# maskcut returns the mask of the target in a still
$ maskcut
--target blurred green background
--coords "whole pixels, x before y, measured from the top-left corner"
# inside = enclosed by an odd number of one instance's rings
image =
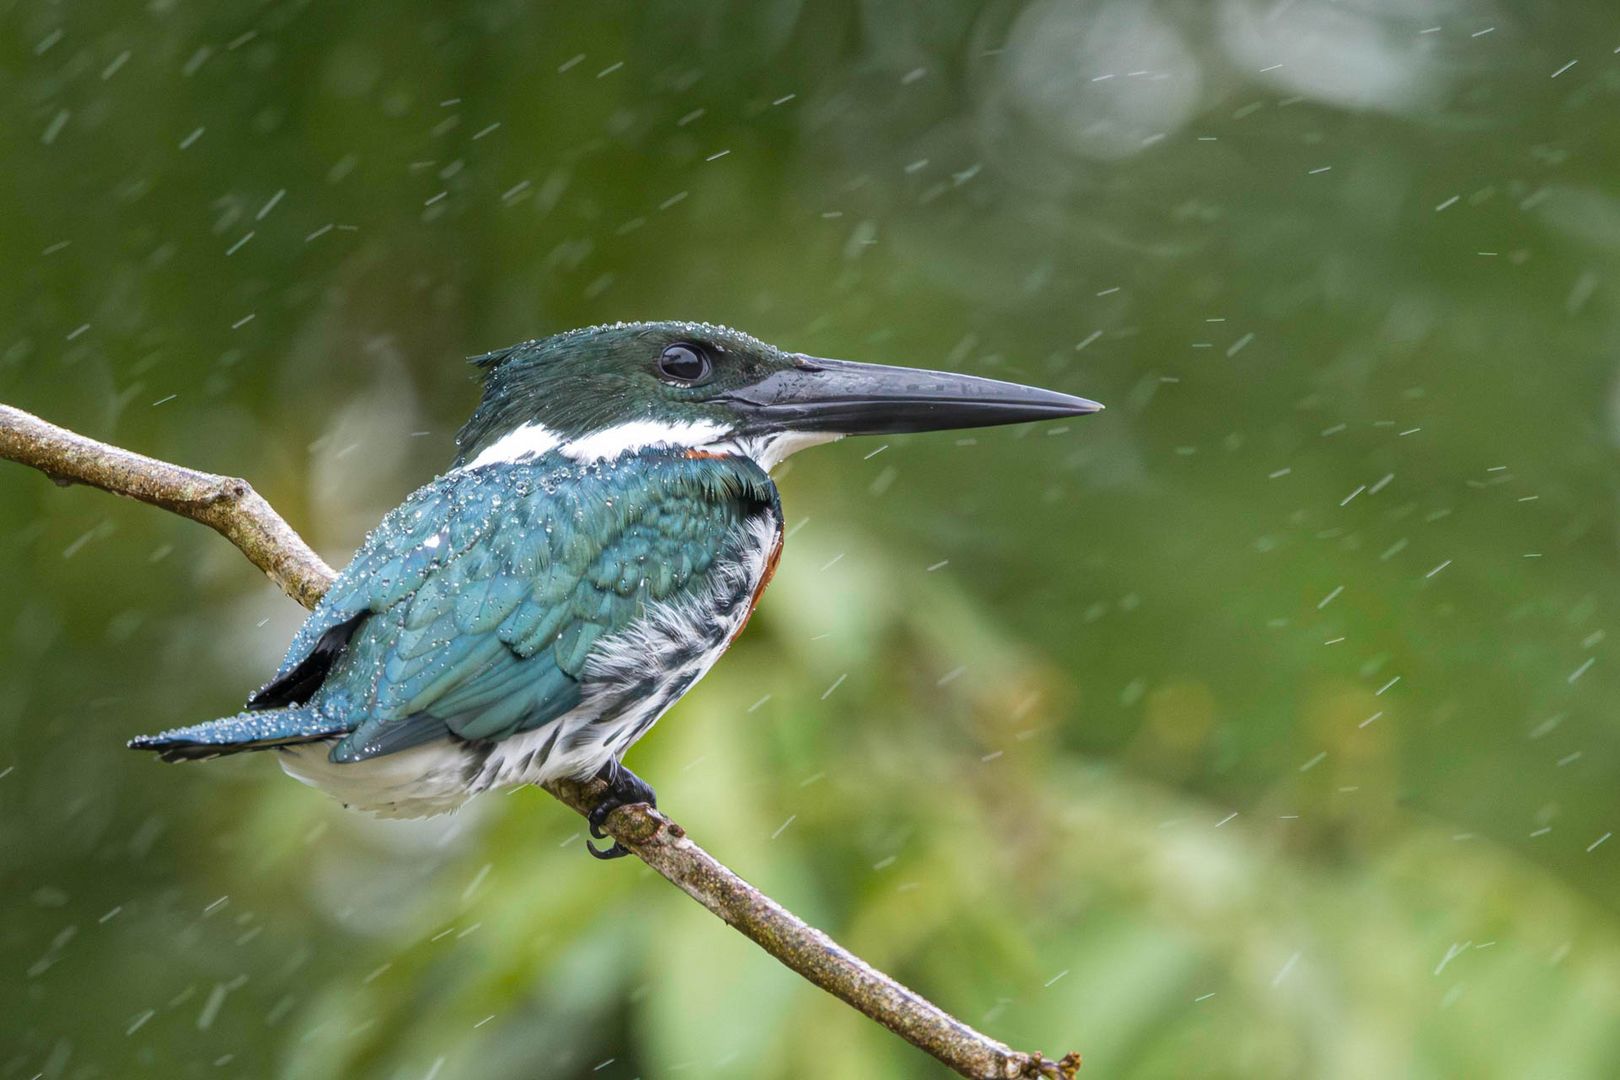
[[[1310,0],[593,4],[31,2],[0,3],[0,400],[153,455],[247,477],[337,564],[387,508],[443,467],[477,392],[461,356],[594,321],[673,317],[726,321],[795,350],[1020,378],[1106,401],[1106,414],[1069,424],[846,443],[800,456],[780,473],[792,533],[782,572],[743,642],[629,759],[701,842],[772,895],[973,1024],[1023,1049],[1081,1050],[1093,1077],[1609,1077],[1620,1075],[1619,673],[1607,635],[1616,597],[1620,22],[1601,0]],[[641,866],[588,860],[576,817],[530,789],[427,823],[373,822],[284,777],[268,756],[168,767],[122,749],[127,736],[232,712],[273,666],[302,614],[216,536],[178,518],[0,466],[0,1077],[752,1078],[937,1076],[936,1064],[789,974]]]

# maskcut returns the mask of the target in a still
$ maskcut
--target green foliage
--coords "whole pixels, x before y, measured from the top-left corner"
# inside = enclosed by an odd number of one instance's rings
[[[1083,1051],[1096,1076],[1612,1076],[1620,1072],[1616,676],[1607,637],[1615,568],[1616,60],[1608,5],[1540,0],[1500,10],[1317,2],[1018,4],[342,5],[20,4],[1,14],[0,399],[142,452],[246,477],[338,563],[386,511],[447,464],[477,393],[461,356],[568,327],[632,317],[726,321],[790,349],[1019,378],[1105,401],[1109,412],[1068,425],[848,443],[807,453],[781,472],[790,534],[779,579],[739,645],[629,758],[703,844],[784,903],[970,1022],[1019,1047]],[[0,1015],[0,1078],[158,1075],[401,1078],[934,1076],[933,1063],[793,977],[644,869],[587,859],[578,818],[529,790],[423,824],[372,822],[286,779],[268,757],[164,767],[123,750],[125,737],[230,713],[273,668],[303,614],[195,524],[0,468]]]

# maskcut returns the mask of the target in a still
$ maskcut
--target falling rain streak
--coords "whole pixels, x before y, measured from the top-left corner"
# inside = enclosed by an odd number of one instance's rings
[[[939,5],[920,22],[897,5],[861,5],[858,18],[788,3],[736,19],[698,8],[618,21],[556,5],[400,12],[362,0],[345,8],[21,5],[8,59],[0,400],[155,456],[244,476],[338,566],[391,505],[450,467],[474,389],[460,357],[569,326],[669,315],[727,320],[805,354],[961,370],[1087,394],[1110,408],[1080,423],[844,442],[778,469],[789,521],[777,579],[728,655],[628,758],[703,843],[853,944],[886,941],[924,990],[947,986],[994,1037],[1034,1031],[1106,1074],[1322,1076],[1366,1062],[1428,1075],[1620,1075],[1601,988],[1620,967],[1620,847],[1614,844],[1620,681],[1610,657],[1614,608],[1620,201],[1607,165],[1620,141],[1620,63],[1610,3],[1451,5],[1250,0]],[[145,762],[119,749],[128,737],[225,712],[273,671],[301,613],[208,531],[0,464],[6,677],[0,691],[0,815],[10,829],[6,1067],[20,1077],[312,1073],[429,1080],[506,1073],[772,1075],[786,1047],[814,1046],[826,1074],[905,1074],[884,1032],[780,1007],[790,979],[660,895],[650,873],[577,859],[583,826],[529,789],[408,825],[337,814],[260,753],[206,768]],[[1087,1022],[1121,987],[1148,1026]],[[1355,1053],[1321,1037],[1328,1014]]]

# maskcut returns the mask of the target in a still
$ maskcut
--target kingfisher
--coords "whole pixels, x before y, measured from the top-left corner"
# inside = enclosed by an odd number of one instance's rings
[[[451,469],[413,493],[370,533],[294,637],[279,668],[235,716],[132,739],[129,746],[175,761],[274,749],[285,772],[357,809],[388,817],[422,817],[448,812],[482,791],[565,778],[605,780],[607,792],[588,816],[591,835],[603,840],[606,816],[623,804],[657,804],[654,790],[621,763],[625,752],[704,675],[742,631],[776,569],[783,542],[783,512],[770,471],[795,451],[845,437],[998,425],[1094,413],[1103,406],[1065,393],[954,373],[825,359],[782,350],[732,328],[692,322],[641,322],[590,327],[525,342],[472,359],[483,374],[482,400],[458,434]],[[628,854],[622,844],[600,849],[585,841],[600,859]]]

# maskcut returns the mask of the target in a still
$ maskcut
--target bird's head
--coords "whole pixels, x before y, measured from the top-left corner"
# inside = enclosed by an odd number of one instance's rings
[[[607,459],[647,447],[663,445],[747,454],[767,470],[798,449],[850,435],[899,433],[987,426],[1098,412],[1103,406],[1082,398],[1018,384],[944,372],[822,359],[784,351],[738,331],[701,323],[651,322],[592,327],[527,342],[474,359],[485,371],[484,399],[457,437],[460,465],[521,460],[555,449],[582,460]]]

